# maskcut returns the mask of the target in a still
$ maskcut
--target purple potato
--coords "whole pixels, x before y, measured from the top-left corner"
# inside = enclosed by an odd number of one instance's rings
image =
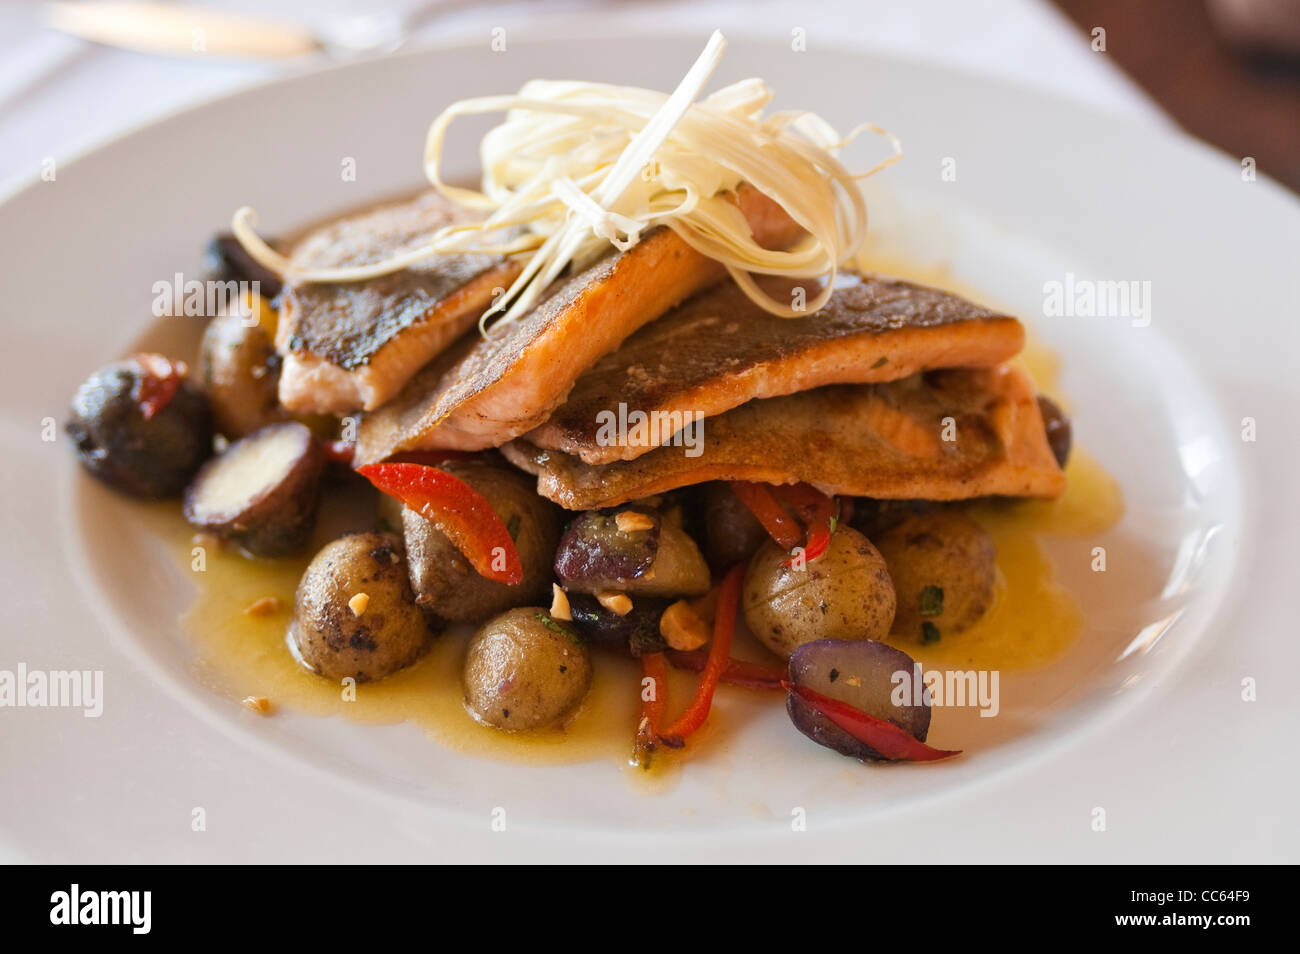
[[[619,583],[639,578],[650,570],[658,551],[662,520],[658,512],[648,508],[622,507],[617,510],[584,512],[575,517],[563,533],[556,552],[554,566],[556,574],[567,589],[572,587],[588,592],[606,589],[620,589]],[[650,529],[627,533],[619,531],[616,520],[617,512],[632,510],[650,517],[654,525]]]
[[[259,293],[268,300],[278,295],[282,288],[282,279],[250,256],[232,233],[218,233],[209,243],[205,254],[207,268],[217,280],[257,282]],[[279,244],[272,239],[272,245]]]
[[[1065,468],[1072,444],[1072,426],[1069,418],[1055,402],[1043,395],[1039,395],[1037,401],[1043,420],[1048,443],[1059,466]]]
[[[320,480],[325,460],[319,445],[308,428],[297,422],[280,422],[263,428],[233,443],[221,454],[203,465],[185,492],[184,517],[194,528],[234,542],[253,555],[278,556],[296,551],[307,544],[315,523]]]
[[[639,657],[642,653],[662,651],[666,645],[659,633],[659,620],[669,602],[665,599],[637,596],[632,599],[633,609],[621,616],[602,606],[594,596],[577,592],[567,593],[573,626],[592,643],[630,649],[633,656]]]
[[[705,497],[706,555],[712,568],[722,574],[733,565],[748,561],[768,537],[767,531],[725,482],[718,481],[707,484]]]
[[[916,673],[914,660],[904,652],[879,641],[825,639],[804,644],[796,649],[789,662],[790,682],[850,705],[868,714],[896,725],[923,742],[927,736],[931,714],[927,698],[908,698],[907,693],[924,689]],[[814,741],[849,757],[872,761],[885,759],[882,755],[835,724],[793,692],[787,697],[787,711],[795,727]],[[902,684],[903,702],[918,702],[922,704],[895,705],[896,673],[902,673],[907,681]]]
[[[171,400],[147,417],[141,399],[153,374],[142,355],[107,365],[93,373],[76,391],[65,427],[83,466],[98,479],[124,493],[146,499],[178,497],[213,450],[213,427],[208,399],[187,379],[183,379]]]

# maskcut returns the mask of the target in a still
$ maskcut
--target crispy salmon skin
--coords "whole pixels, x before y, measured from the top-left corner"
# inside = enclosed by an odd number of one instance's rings
[[[633,459],[654,449],[653,437],[668,438],[673,431],[633,430],[611,443],[602,433],[607,414],[616,414],[619,404],[660,420],[685,421],[717,415],[753,399],[780,396],[830,384],[889,381],[932,368],[993,366],[1011,358],[1023,348],[1024,331],[1017,319],[992,311],[940,290],[885,278],[843,274],[826,306],[807,317],[788,319],[767,313],[732,282],[701,294],[633,334],[619,349],[599,360],[579,378],[564,404],[526,438],[534,445],[575,455],[591,465]],[[783,279],[764,282],[767,293],[789,300],[814,293],[805,282]]]
[[[633,460],[603,465],[587,465],[576,457],[518,440],[501,448],[507,459],[538,477],[538,493],[571,510],[599,509],[710,480],[747,480],[778,484],[806,482],[827,493],[890,499],[958,500],[991,495],[1055,498],[1064,490],[1065,478],[1050,449],[1032,381],[1017,362],[991,368],[934,371],[883,384],[830,386],[787,396],[751,402],[704,422],[698,456],[690,456],[691,447],[662,446]]]
[[[517,275],[519,266],[495,256],[477,254],[440,257],[398,272],[363,281],[346,283],[289,282],[283,294],[277,349],[284,359],[279,391],[281,403],[298,413],[342,413],[375,408],[396,394],[419,369],[474,324],[493,299]],[[436,230],[450,224],[471,221],[473,217],[439,194],[429,193],[340,219],[312,231],[294,247],[290,261],[298,268],[346,267],[373,263],[427,241]]]
[[[696,292],[721,282],[727,275],[722,265],[698,252],[668,228],[653,231],[628,251],[609,255],[561,284],[531,312],[475,342],[453,366],[421,374],[394,402],[364,419],[359,432],[358,462],[378,461],[396,452],[421,449],[476,450],[499,446],[541,424],[563,402],[577,378],[599,358],[618,347],[629,335]],[[736,200],[758,243],[775,248],[792,244],[803,232],[778,205],[754,189],[742,188]]]

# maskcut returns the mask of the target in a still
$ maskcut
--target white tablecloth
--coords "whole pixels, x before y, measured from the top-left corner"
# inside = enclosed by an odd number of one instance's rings
[[[1162,114],[1103,53],[1094,52],[1084,36],[1043,0],[658,0],[538,0],[497,3],[481,0],[471,7],[449,10],[417,29],[411,43],[487,39],[494,28],[505,27],[508,36],[523,36],[542,23],[550,31],[571,22],[606,27],[625,35],[640,30],[690,29],[703,36],[715,26],[735,33],[789,36],[802,27],[809,43],[848,45],[1010,78],[1143,121],[1166,122]],[[151,118],[292,69],[310,68],[311,63],[277,63],[165,58],[100,47],[43,29],[41,4],[28,0],[0,3],[0,184],[36,175],[47,156],[60,160]],[[315,0],[200,0],[206,6],[308,21],[352,12],[410,8],[421,0]],[[571,65],[577,79],[581,64]]]

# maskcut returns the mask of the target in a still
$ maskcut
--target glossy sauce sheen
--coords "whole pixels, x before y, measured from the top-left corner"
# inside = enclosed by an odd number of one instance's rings
[[[374,724],[415,723],[437,744],[480,757],[525,762],[559,763],[609,759],[626,764],[639,711],[639,665],[609,652],[595,652],[592,689],[580,709],[564,728],[514,735],[477,724],[464,709],[460,672],[468,631],[452,629],[437,638],[430,653],[412,668],[378,682],[355,687],[355,701],[345,701],[343,687],[302,669],[284,643],[296,585],[311,556],[256,562],[231,551],[209,552],[205,571],[192,573],[199,594],[181,622],[197,644],[203,678],[236,704],[247,695],[268,698],[270,719],[283,709]],[[1042,541],[1053,537],[1085,538],[1117,523],[1124,509],[1118,487],[1100,466],[1076,446],[1067,469],[1066,493],[1054,502],[980,502],[970,512],[991,534],[997,547],[998,591],[994,606],[974,628],[932,644],[896,637],[892,641],[928,668],[1037,669],[1062,655],[1084,629],[1084,615],[1073,596],[1057,583]],[[783,706],[783,694],[721,687],[709,723],[685,751],[686,758],[706,758],[724,739],[729,721],[758,705]],[[1041,388],[1054,397],[1055,357],[1031,345],[1023,357]],[[177,514],[168,513],[161,521],[188,570],[191,557],[191,533]],[[670,679],[669,713],[680,711],[694,694],[695,674],[675,672]],[[734,655],[779,665],[778,661],[746,634],[738,632]],[[279,599],[280,609],[263,617],[245,614],[246,607],[267,596]],[[903,277],[945,286],[944,276],[912,274]],[[338,533],[327,518],[316,548]],[[683,761],[676,753],[657,760],[660,765]],[[369,526],[352,516],[355,530]]]

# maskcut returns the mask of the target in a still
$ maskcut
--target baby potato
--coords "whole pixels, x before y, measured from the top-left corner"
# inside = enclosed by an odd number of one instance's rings
[[[842,525],[832,534],[826,551],[801,568],[781,565],[790,560],[790,555],[769,539],[753,557],[745,574],[742,601],[743,618],[755,636],[774,652],[787,658],[802,644],[823,639],[859,640],[882,639],[889,633],[895,610],[895,592],[884,558],[864,535]]]
[[[851,641],[825,640],[804,644],[791,657],[789,667],[790,681],[898,726],[922,742],[926,740],[931,718],[931,704],[919,685],[915,685],[920,699],[895,699],[898,674],[913,675],[915,660],[893,646],[870,640]],[[797,728],[812,740],[849,757],[872,761],[886,757],[848,732],[810,705],[798,693],[792,692],[787,697],[787,712]]]
[[[651,507],[629,506],[605,511],[587,511],[574,518],[560,540],[554,559],[554,571],[568,591],[591,593],[615,591],[631,595],[660,597],[701,595],[709,590],[711,581],[708,567],[696,543],[683,527],[680,512],[674,508],[662,513]]]
[[[271,423],[287,419],[287,413],[278,400],[280,361],[270,334],[263,323],[251,323],[237,311],[213,318],[205,331],[200,348],[200,366],[204,386],[210,401],[217,430],[232,441],[255,431]],[[252,306],[260,311],[270,311],[270,306],[256,297]]]
[[[479,623],[509,608],[548,598],[552,582],[551,565],[561,530],[555,506],[537,494],[533,480],[520,472],[483,460],[448,461],[440,467],[463,481],[484,496],[511,533],[523,567],[523,581],[513,586],[481,576],[464,556],[434,524],[409,508],[401,508],[401,526],[404,532],[412,586],[418,605],[446,621]]]
[[[541,607],[522,607],[505,612],[483,625],[470,641],[464,667],[464,683],[467,707],[478,721],[501,729],[524,730],[552,725],[573,711],[585,696],[591,682],[591,664],[588,650],[570,624],[552,617]]]
[[[944,508],[910,517],[875,539],[894,583],[898,602],[892,632],[932,641],[944,636],[959,633],[976,623],[993,604],[996,576],[995,547],[987,532],[968,515],[959,509]]]
[[[184,366],[153,354],[142,354],[107,365],[93,373],[76,391],[65,428],[84,467],[94,476],[120,491],[140,498],[159,499],[178,496],[213,451],[213,431],[209,401],[185,376]],[[140,398],[151,386],[157,387],[167,372],[175,372],[181,379],[171,399],[159,410],[147,412]]]
[[[355,678],[359,683],[378,680],[414,663],[429,647],[432,634],[425,616],[414,603],[399,536],[389,533],[361,533],[348,535],[326,545],[311,561],[297,589],[290,638],[303,664],[329,679]]]

